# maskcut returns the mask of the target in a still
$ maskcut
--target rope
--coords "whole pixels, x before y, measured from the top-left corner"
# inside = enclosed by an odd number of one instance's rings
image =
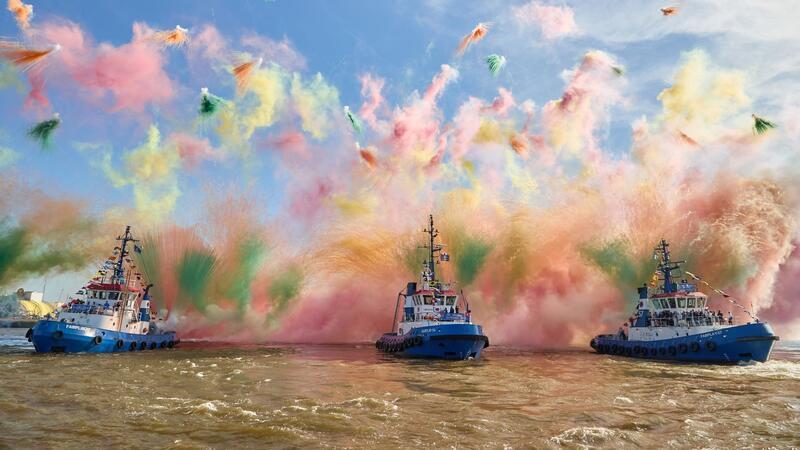
[[[685,274],[691,277],[697,281],[702,283],[708,287],[715,292],[721,295],[725,298],[732,304],[739,308],[748,314],[752,319],[757,320],[757,319],[748,309],[741,305],[737,302],[729,295],[723,291],[712,286],[707,282],[698,276],[688,271],[684,271]]]

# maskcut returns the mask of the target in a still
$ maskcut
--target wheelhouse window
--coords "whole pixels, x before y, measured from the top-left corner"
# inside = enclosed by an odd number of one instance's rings
[[[687,307],[690,308],[695,308],[695,298],[688,298],[687,301]]]
[[[433,296],[431,295],[424,295],[424,304],[427,305],[432,305],[433,303]]]
[[[119,293],[115,292],[110,292],[109,295],[109,299],[112,300],[117,300],[119,295]]]
[[[705,307],[706,301],[706,299],[704,298],[697,298],[697,307],[701,308]]]
[[[669,303],[669,307],[673,309],[677,308],[676,307],[676,302],[675,298],[670,298],[668,299]]]
[[[454,296],[448,296],[447,299],[447,305],[449,306],[453,306],[456,302],[456,297]]]
[[[106,298],[106,292],[104,291],[100,291],[98,297],[98,298],[102,300]]]
[[[686,306],[686,298],[680,297],[678,299],[677,297],[678,307],[681,308],[685,308]]]

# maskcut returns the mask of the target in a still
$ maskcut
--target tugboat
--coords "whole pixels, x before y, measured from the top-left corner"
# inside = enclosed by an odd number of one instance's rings
[[[40,321],[28,331],[26,336],[34,345],[36,352],[45,353],[76,353],[80,352],[103,353],[171,348],[179,343],[175,332],[161,329],[165,326],[163,319],[157,317],[148,291],[154,285],[142,282],[142,275],[134,272],[135,266],[129,255],[128,244],[132,244],[134,252],[141,253],[141,248],[127,226],[123,235],[116,238],[122,245],[114,248],[114,252],[99,270],[98,277],[94,278],[59,310]],[[111,277],[104,276],[112,269]]]
[[[489,346],[489,340],[483,333],[481,326],[471,322],[471,311],[462,291],[460,297],[453,289],[453,285],[441,282],[436,275],[437,253],[441,262],[449,261],[449,254],[442,251],[445,245],[434,242],[439,233],[434,226],[433,216],[429,215],[429,228],[422,230],[428,234],[429,244],[423,247],[429,250],[428,258],[423,264],[419,285],[415,282],[409,282],[404,292],[399,292],[394,316],[392,332],[383,334],[376,342],[376,347],[381,351],[403,357],[459,360],[479,358],[483,349]],[[398,318],[402,302],[402,317]]]
[[[766,362],[769,358],[774,342],[779,339],[768,324],[764,323],[724,292],[714,288],[700,277],[688,271],[683,271],[687,276],[705,285],[748,314],[752,320],[745,323],[736,323],[730,311],[725,317],[720,309],[716,312],[709,309],[707,296],[697,290],[697,286],[683,279],[677,284],[673,275],[685,261],[670,261],[669,243],[662,239],[659,245],[654,250],[654,258],[660,260],[653,278],[656,286],[652,293],[646,284],[638,289],[639,299],[636,311],[616,334],[597,335],[589,344],[598,353],[649,359],[728,364],[754,362]]]

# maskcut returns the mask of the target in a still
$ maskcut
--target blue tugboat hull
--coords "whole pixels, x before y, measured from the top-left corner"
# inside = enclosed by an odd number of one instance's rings
[[[169,332],[145,335],[128,333],[83,326],[52,320],[40,320],[29,332],[28,336],[35,348],[36,352],[43,353],[78,353],[82,352],[91,353],[106,353],[171,348],[179,342],[174,332]]]
[[[731,364],[751,362],[766,362],[769,358],[774,342],[779,340],[767,323],[751,323],[698,334],[654,341],[622,340],[613,335],[603,335],[595,337],[590,344],[598,353],[625,356],[646,359],[725,364]]]
[[[488,338],[482,334],[481,326],[472,324],[449,324],[415,328],[405,335],[399,336],[395,333],[384,334],[376,343],[376,347],[387,353],[395,354],[400,357],[457,360],[472,359],[479,359],[483,349],[489,345]]]

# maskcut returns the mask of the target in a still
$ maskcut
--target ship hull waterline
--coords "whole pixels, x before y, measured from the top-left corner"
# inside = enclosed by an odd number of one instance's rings
[[[602,354],[616,355],[643,359],[720,364],[732,364],[756,362],[764,362],[768,360],[775,342],[779,339],[767,323],[750,323],[704,333],[652,341],[632,340],[622,340],[613,335],[601,335],[594,338],[590,344],[595,351]]]
[[[386,353],[405,358],[417,358],[455,360],[479,359],[484,348],[489,347],[489,339],[481,333],[481,329],[478,325],[464,324],[462,325],[436,326],[416,328],[401,336],[394,333],[385,333],[376,343],[376,347]]]
[[[174,332],[168,332],[143,335],[83,326],[71,323],[52,320],[41,320],[30,330],[28,335],[37,353],[107,353],[162,349],[171,348],[180,343]]]

